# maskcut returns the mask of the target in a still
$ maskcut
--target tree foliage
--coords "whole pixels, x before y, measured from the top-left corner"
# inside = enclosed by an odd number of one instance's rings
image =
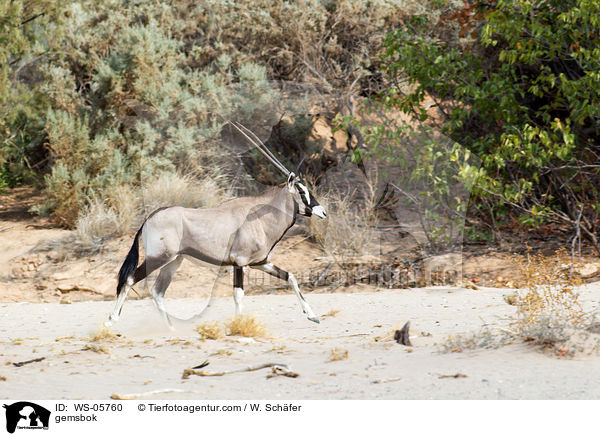
[[[475,172],[478,178],[474,190],[481,213],[494,220],[508,213],[517,213],[525,224],[535,225],[545,221],[567,223],[575,230],[575,237],[586,236],[598,246],[595,235],[599,223],[600,199],[600,2],[593,0],[502,0],[495,2],[467,2],[435,23],[423,16],[413,17],[407,25],[389,34],[385,41],[384,72],[394,85],[381,96],[386,105],[414,115],[427,125],[439,130],[479,157],[481,168],[465,166],[461,170],[471,178]],[[433,112],[423,104],[428,99],[432,100]]]

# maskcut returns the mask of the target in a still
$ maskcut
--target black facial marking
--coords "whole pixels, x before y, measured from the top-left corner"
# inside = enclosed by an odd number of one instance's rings
[[[302,185],[298,185],[298,189],[300,197],[305,207],[304,216],[308,217],[312,216],[312,208],[318,206],[319,204],[315,199],[313,195],[310,194],[307,188]]]
[[[310,198],[310,194],[309,194],[307,189],[302,186],[301,187],[302,192],[300,196],[305,206],[310,207],[310,203],[308,199],[309,196]]]

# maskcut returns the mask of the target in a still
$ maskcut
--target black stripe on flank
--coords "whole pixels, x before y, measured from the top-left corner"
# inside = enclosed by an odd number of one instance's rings
[[[161,207],[157,209],[150,213],[144,222],[144,223],[149,219],[155,215],[159,212],[169,208],[171,207]]]

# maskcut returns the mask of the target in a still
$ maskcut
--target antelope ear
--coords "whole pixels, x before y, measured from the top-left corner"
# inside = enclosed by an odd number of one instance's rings
[[[294,186],[296,182],[296,177],[294,173],[292,172],[291,172],[288,177],[287,184],[289,192],[293,192]]]
[[[300,175],[302,174],[300,171],[300,169],[305,160],[305,157],[303,157],[297,167],[296,172],[297,173]]]

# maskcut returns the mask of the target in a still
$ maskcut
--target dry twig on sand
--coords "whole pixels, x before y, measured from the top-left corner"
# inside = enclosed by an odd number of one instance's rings
[[[272,374],[266,376],[269,378],[280,375],[288,377],[295,378],[299,376],[299,374],[291,371],[288,365],[279,363],[264,363],[266,364],[251,365],[243,368],[227,371],[215,372],[205,371],[193,368],[189,368],[184,370],[182,375],[182,379],[188,379],[190,375],[207,376],[223,376],[229,374],[241,372],[249,372],[258,370],[269,367],[272,367]],[[208,365],[208,361],[198,366],[202,368]]]
[[[25,361],[13,363],[13,366],[17,367],[21,367],[28,364],[40,362],[46,359],[45,357],[39,357],[41,358],[37,358]]]

